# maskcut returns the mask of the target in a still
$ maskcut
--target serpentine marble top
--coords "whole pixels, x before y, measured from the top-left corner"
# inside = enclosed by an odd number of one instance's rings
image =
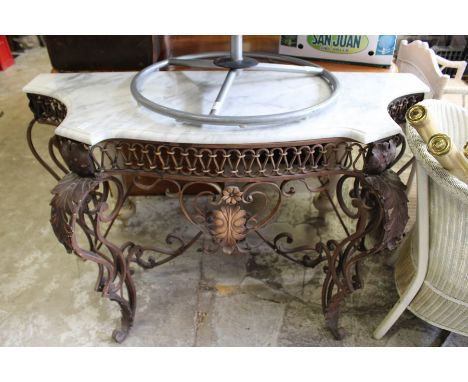
[[[114,73],[44,74],[39,75],[23,88],[24,92],[53,97],[64,103],[67,108],[67,116],[54,132],[58,135],[92,145],[110,138],[135,139],[162,142],[212,144],[248,144],[297,141],[334,137],[348,138],[364,143],[375,141],[401,132],[400,128],[387,113],[387,106],[392,100],[408,94],[429,92],[429,88],[412,74],[394,73],[334,73],[341,85],[341,91],[333,104],[304,120],[283,125],[263,127],[213,126],[195,126],[183,124],[137,105],[130,92],[130,85],[134,72],[115,72]],[[236,79],[220,114],[227,115],[247,115],[279,113],[309,106],[328,97],[330,90],[322,78],[290,73],[244,71]],[[196,113],[208,113],[214,101],[225,76],[225,71],[174,71],[170,72],[157,72],[143,84],[142,91],[145,96],[166,106]]]

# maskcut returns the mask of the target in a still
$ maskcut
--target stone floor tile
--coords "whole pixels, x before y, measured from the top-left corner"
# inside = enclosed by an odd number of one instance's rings
[[[209,329],[203,331],[199,331],[197,342],[198,346],[276,346],[278,334],[282,323],[284,309],[286,305],[268,300],[263,300],[245,293],[228,296],[217,296],[214,302],[212,311],[206,317],[204,323]]]

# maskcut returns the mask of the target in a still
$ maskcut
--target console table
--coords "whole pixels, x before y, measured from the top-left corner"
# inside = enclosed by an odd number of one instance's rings
[[[326,324],[337,339],[341,336],[338,326],[339,306],[345,297],[363,286],[358,266],[365,257],[396,247],[408,220],[405,187],[391,167],[404,155],[405,143],[399,126],[408,107],[421,100],[428,88],[413,75],[394,73],[335,73],[343,89],[335,103],[308,119],[286,125],[263,127],[232,127],[184,125],[138,106],[130,94],[130,83],[134,73],[40,74],[25,87],[34,117],[29,126],[27,135],[31,150],[39,162],[58,180],[51,203],[51,223],[56,236],[69,252],[97,264],[98,274],[95,290],[121,307],[121,326],[112,333],[118,343],[126,338],[135,320],[137,293],[132,277],[131,265],[138,265],[146,269],[159,266],[180,255],[203,235],[210,237],[225,253],[231,255],[251,249],[248,238],[254,237],[270,247],[272,251],[306,267],[322,265],[325,275],[322,291],[322,305]],[[168,197],[177,198],[186,223],[195,226],[198,231],[189,241],[171,234],[166,238],[167,248],[141,245],[135,242],[117,243],[108,240],[108,233],[129,195],[136,189],[150,189],[157,185],[164,185]],[[291,73],[244,72],[233,87],[224,114],[247,115],[287,111],[326,98],[329,90],[323,80]],[[274,220],[284,199],[293,198],[297,182],[316,195],[313,202],[321,213],[336,213],[346,235],[324,242],[295,245],[293,232],[282,232],[268,238],[261,229]],[[145,85],[144,92],[160,102],[194,112],[208,110],[224,77],[220,71],[157,72]],[[33,145],[31,131],[37,122],[57,126],[49,144],[50,159],[41,158]],[[47,161],[53,162],[65,175],[59,175]],[[308,182],[313,178],[320,181],[318,187]],[[207,209],[199,207],[202,201],[206,202]]]

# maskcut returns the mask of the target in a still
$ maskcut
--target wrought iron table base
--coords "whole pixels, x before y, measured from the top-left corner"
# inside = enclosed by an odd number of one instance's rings
[[[336,339],[341,339],[338,323],[340,305],[346,296],[363,286],[359,271],[361,259],[387,249],[393,249],[403,234],[408,217],[405,187],[391,168],[401,157],[404,151],[404,139],[399,135],[367,145],[338,138],[317,141],[233,147],[202,145],[190,145],[124,140],[111,140],[92,146],[57,136],[50,138],[49,149],[52,160],[64,171],[70,170],[52,190],[51,223],[56,236],[69,252],[98,264],[98,275],[95,290],[121,307],[121,326],[112,333],[118,343],[126,338],[134,322],[136,307],[136,290],[130,266],[136,264],[146,269],[161,265],[182,254],[203,235],[208,236],[227,254],[250,250],[249,238],[254,236],[278,254],[306,267],[324,264],[325,279],[322,288],[322,305],[326,323]],[[144,246],[131,242],[116,245],[106,237],[132,189],[151,189],[158,184],[167,185],[167,196],[177,198],[184,216],[198,231],[189,241],[171,234],[166,237],[167,248]],[[291,233],[283,232],[270,239],[261,230],[276,217],[284,199],[294,195],[297,182],[329,202],[329,206],[337,215],[346,235],[343,239],[297,246]],[[35,117],[28,130],[28,142],[42,165],[46,163],[37,153],[32,143],[31,130],[36,121],[57,126],[65,114],[64,106],[54,99],[36,95],[29,95]],[[416,98],[393,108],[395,119],[418,99]],[[112,184],[115,191],[115,206],[110,208],[108,201]],[[120,175],[131,175],[131,183],[124,186]],[[319,179],[321,185],[315,188],[310,185],[309,178]],[[208,212],[199,207],[202,200],[209,204]],[[353,220],[353,227],[346,226],[343,216]],[[250,207],[255,203],[262,207],[255,214]],[[204,187],[191,197],[186,196],[199,186]],[[345,195],[345,182],[349,182],[349,197]],[[58,178],[49,165],[45,168]],[[378,236],[377,240],[368,240],[370,235]],[[66,166],[58,159],[57,150]]]

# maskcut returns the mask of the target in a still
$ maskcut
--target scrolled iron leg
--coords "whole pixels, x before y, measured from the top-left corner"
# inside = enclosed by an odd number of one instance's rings
[[[98,265],[98,275],[95,290],[101,292],[103,296],[119,304],[121,311],[121,327],[115,330],[112,335],[115,341],[121,343],[127,336],[133,324],[136,308],[136,290],[127,261],[122,249],[108,240],[104,231],[104,225],[112,224],[116,217],[121,206],[120,200],[112,212],[107,212],[108,207],[107,200],[110,188],[109,183],[119,181],[112,177],[80,176],[74,173],[64,176],[52,191],[53,196],[51,203],[51,223],[56,237],[65,247],[69,253],[73,253],[83,260],[90,260]],[[82,231],[87,240],[79,240],[77,234],[78,230]],[[120,183],[117,183],[120,190]]]
[[[326,277],[322,289],[322,306],[325,319],[326,325],[336,340],[340,340],[344,338],[344,334],[339,327],[340,306],[344,302],[345,298],[356,290],[361,288],[362,286],[358,271],[358,263],[353,267],[345,272],[342,265],[346,260],[338,257],[338,263],[335,268],[325,267]],[[351,285],[348,285],[347,280],[351,280]],[[334,257],[332,253],[332,258]]]
[[[322,290],[322,306],[327,326],[337,340],[342,338],[338,323],[340,306],[346,297],[358,289],[362,288],[362,283],[359,272],[359,264],[364,258],[387,249],[394,249],[403,236],[408,217],[406,188],[396,173],[389,169],[395,161],[396,155],[396,142],[392,139],[387,142],[380,142],[372,145],[366,158],[365,172],[358,174],[344,174],[337,183],[337,198],[340,208],[348,217],[356,220],[355,233],[348,232],[347,236],[342,242],[329,241],[326,245],[322,244],[320,250],[326,255],[328,263],[325,269],[326,275]],[[352,208],[346,203],[343,194],[345,181],[350,178],[354,180],[350,194]],[[375,233],[376,239],[372,244],[366,243],[366,238]]]
[[[367,218],[368,216],[365,204],[357,201],[354,204],[359,208],[359,216],[355,232],[340,242],[331,240],[325,245],[321,244],[321,251],[325,253],[327,260],[327,264],[324,269],[326,274],[322,289],[322,307],[326,324],[336,340],[341,340],[344,336],[338,327],[339,319],[340,307],[346,297],[356,290],[362,288],[362,283],[359,276],[358,265],[361,258],[371,253],[362,247],[362,241],[368,232]]]
[[[346,296],[347,294],[345,290],[339,290],[333,295],[333,291],[335,287],[335,283],[333,279],[332,272],[326,267],[325,271],[326,275],[322,290],[322,307],[326,325],[336,340],[341,340],[343,337],[343,333],[339,329],[338,325],[339,317],[339,311],[340,305]]]

